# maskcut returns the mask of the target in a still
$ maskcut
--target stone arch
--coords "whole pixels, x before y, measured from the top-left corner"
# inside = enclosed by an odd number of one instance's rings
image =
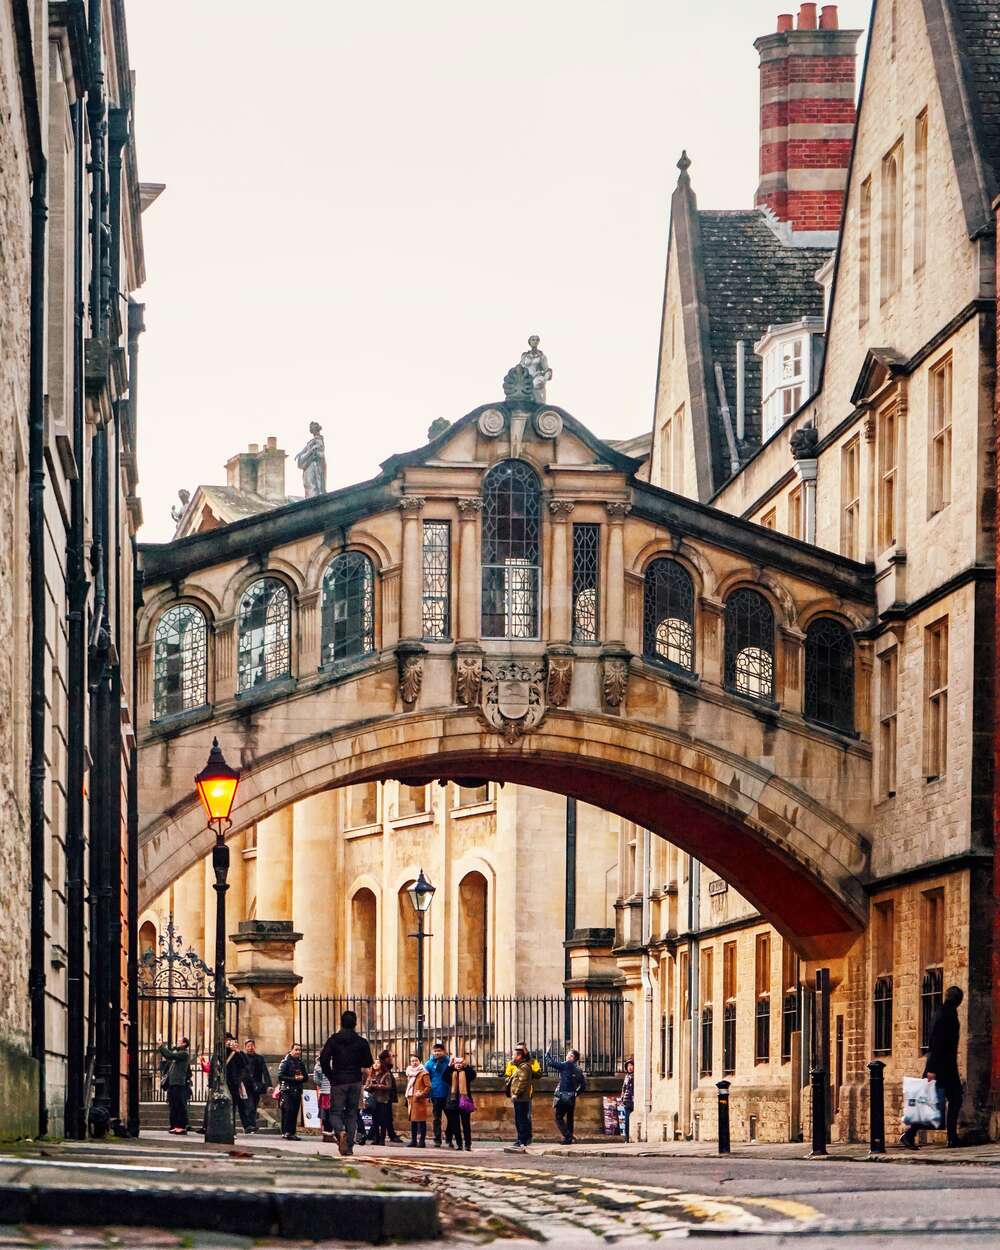
[[[171,588],[165,589],[144,605],[137,618],[136,638],[138,646],[153,644],[156,627],[162,614],[172,607],[188,603],[198,608],[205,616],[209,629],[210,638],[213,637],[220,610],[220,605],[214,595],[200,587],[186,585],[182,593],[178,594]]]
[[[349,532],[348,541],[339,549],[331,552],[331,558],[343,551],[358,550],[367,555],[372,561],[376,574],[380,574],[394,562],[394,557],[384,542],[368,530],[354,526]]]
[[[365,877],[354,883],[348,894],[348,943],[349,992],[352,996],[373,997],[378,990],[378,942],[379,924],[378,885]]]
[[[865,922],[869,845],[850,820],[865,815],[867,796],[844,786],[845,773],[821,792],[809,776],[781,778],[759,763],[676,730],[598,713],[552,709],[540,727],[518,745],[509,746],[483,726],[473,709],[390,715],[375,721],[322,730],[257,758],[244,754],[244,777],[233,816],[235,832],[307,794],[357,781],[391,777],[417,784],[451,776],[485,776],[569,795],[633,821],[666,838],[733,883],[804,954],[821,958],[846,951]],[[171,773],[184,782],[183,795],[149,823],[140,834],[140,876],[142,901],[155,897],[211,846],[212,839],[187,780],[202,764],[214,727],[200,727],[174,741]]]
[[[722,578],[717,585],[717,596],[722,605],[737,590],[744,588],[755,591],[770,602],[774,616],[776,629],[783,627],[795,627],[798,614],[794,601],[785,587],[779,582],[768,574],[761,576],[761,571],[747,567],[734,570]]]
[[[865,628],[868,623],[862,615],[845,604],[841,599],[829,595],[809,601],[801,607],[798,616],[798,626],[804,633],[813,621],[819,617],[829,617],[837,620],[852,632]]]
[[[140,960],[149,955],[155,956],[157,952],[158,940],[158,927],[153,917],[149,915],[141,921],[138,927],[138,955]]]
[[[643,579],[653,561],[662,558],[671,559],[686,568],[692,578],[697,596],[714,596],[717,579],[709,563],[690,544],[683,542],[675,544],[664,538],[656,538],[645,544],[632,560],[630,571]]]
[[[486,876],[478,869],[470,868],[459,879],[457,889],[457,924],[458,932],[456,970],[457,975],[456,992],[461,996],[481,997],[487,995],[489,983],[490,888]]]
[[[294,611],[299,595],[305,590],[301,572],[291,562],[278,558],[268,558],[262,565],[249,562],[237,570],[228,581],[223,591],[222,600],[225,616],[235,617],[241,600],[248,587],[258,580],[271,577],[283,582],[289,591],[293,609],[293,635],[295,631]]]
[[[417,877],[416,871],[408,874],[395,892],[396,904],[396,984],[392,988],[394,993],[401,996],[414,997],[417,992],[417,941],[412,935],[416,930],[417,917],[407,891]],[[425,943],[425,958],[427,954],[427,947]],[[425,979],[425,994],[427,989],[427,984]]]

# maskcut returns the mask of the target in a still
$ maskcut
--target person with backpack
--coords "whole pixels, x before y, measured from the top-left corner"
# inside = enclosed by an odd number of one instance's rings
[[[504,1148],[506,1153],[525,1153],[532,1140],[532,1101],[534,1090],[534,1078],[542,1072],[538,1061],[531,1056],[525,1043],[517,1043],[513,1056],[505,1068],[505,1085],[507,1094],[512,1100],[517,1138],[515,1145]]]
[[[368,1041],[357,1033],[357,1016],[353,1010],[345,1010],[341,1015],[341,1029],[329,1037],[320,1055],[320,1067],[330,1083],[330,1121],[332,1130],[337,1136],[340,1155],[353,1155],[355,1132],[359,1122],[359,1111],[363,1084],[374,1063]]]
[[[430,1076],[417,1054],[413,1052],[405,1072],[406,1080],[405,1095],[409,1112],[411,1138],[408,1146],[426,1148],[427,1124],[430,1094]]]
[[[553,1107],[555,1123],[564,1145],[571,1144],[574,1140],[575,1104],[578,1095],[586,1089],[586,1079],[579,1065],[579,1052],[574,1049],[568,1049],[564,1061],[557,1060],[548,1051],[545,1057],[546,1065],[558,1073],[557,1087],[554,1093]]]
[[[634,1059],[628,1058],[625,1064],[625,1074],[619,1099],[619,1104],[622,1114],[624,1140],[627,1144],[630,1140],[630,1123],[632,1112],[634,1108]]]
[[[445,1107],[446,1123],[446,1146],[462,1151],[464,1139],[464,1150],[471,1152],[471,1116],[475,1109],[475,1104],[471,1095],[471,1087],[478,1074],[467,1051],[451,1060],[450,1069],[450,1093]]]
[[[171,1048],[161,1041],[158,1052],[167,1066],[161,1083],[166,1090],[169,1108],[170,1126],[169,1131],[174,1134],[186,1134],[189,1130],[189,1125],[187,1109],[191,1076],[190,1044],[188,1037],[181,1037],[176,1048]]]
[[[296,1132],[298,1125],[303,1089],[307,1073],[301,1056],[302,1050],[300,1043],[293,1043],[280,1065],[277,1073],[279,1085],[279,1103],[281,1111],[281,1127],[283,1139],[296,1141],[301,1140]]]

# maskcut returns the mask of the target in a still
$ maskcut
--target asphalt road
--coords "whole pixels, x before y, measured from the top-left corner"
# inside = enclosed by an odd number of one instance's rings
[[[510,1155],[481,1148],[471,1155],[393,1150],[375,1158],[359,1150],[356,1163],[367,1157],[375,1168],[384,1164],[394,1176],[431,1185],[439,1193],[447,1216],[477,1213],[481,1225],[494,1218],[499,1236],[536,1244],[541,1239],[556,1246],[639,1245],[662,1239],[685,1239],[710,1248],[744,1243],[752,1250],[797,1244],[806,1250],[889,1247],[1000,1247],[1000,1169],[986,1166],[818,1161],[632,1157],[622,1158]]]

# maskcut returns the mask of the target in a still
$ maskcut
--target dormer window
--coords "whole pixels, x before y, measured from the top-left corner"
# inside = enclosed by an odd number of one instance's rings
[[[769,328],[768,332],[755,346],[755,350],[762,360],[762,441],[769,439],[802,405],[813,391],[814,364],[818,359],[817,342],[822,332],[822,321],[818,318],[805,318],[798,322]]]

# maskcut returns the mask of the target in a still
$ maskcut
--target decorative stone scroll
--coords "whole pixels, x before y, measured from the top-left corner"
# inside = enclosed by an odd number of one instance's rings
[[[563,427],[563,420],[560,414],[551,409],[545,409],[536,413],[533,419],[534,430],[540,439],[555,439],[561,434]]]
[[[458,653],[455,658],[456,662],[455,676],[456,700],[459,704],[468,707],[478,707],[482,680],[483,660],[481,654],[466,654]]]
[[[541,724],[546,711],[545,690],[546,680],[545,669],[542,663],[532,658],[483,662],[480,713],[487,727],[499,733],[510,746]]]
[[[469,496],[467,497],[459,497],[456,501],[457,507],[463,519],[474,519],[475,515],[483,510],[484,504],[482,497],[478,496]]]
[[[573,660],[571,655],[549,654],[546,659],[546,698],[548,706],[563,707],[568,702],[571,689],[573,672]]]
[[[503,432],[505,425],[505,417],[503,412],[496,408],[488,408],[481,413],[478,420],[478,427],[481,434],[489,438],[496,438]]]
[[[606,708],[617,711],[626,699],[629,674],[629,659],[624,655],[610,655],[602,658],[602,692]]]
[[[407,649],[401,647],[397,654],[399,691],[401,700],[407,708],[412,708],[418,701],[422,686],[423,672],[423,650]]]

